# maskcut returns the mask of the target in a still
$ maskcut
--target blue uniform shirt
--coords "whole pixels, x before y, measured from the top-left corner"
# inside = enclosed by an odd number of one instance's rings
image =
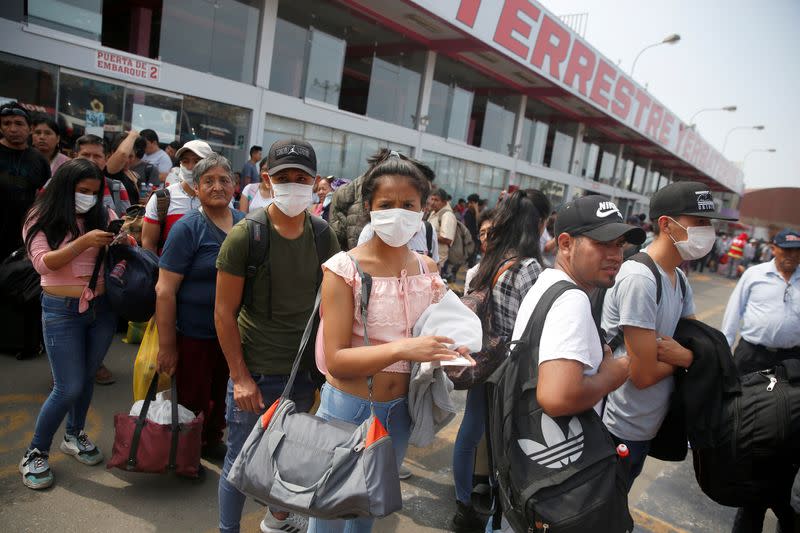
[[[202,339],[217,338],[214,322],[214,311],[216,288],[216,259],[226,235],[200,212],[195,210],[187,214],[175,223],[169,234],[160,259],[159,267],[184,276],[177,294],[177,331],[185,336]],[[234,225],[246,215],[237,210],[231,209]]]
[[[778,349],[800,346],[800,267],[793,273],[788,283],[777,269],[774,260],[748,268],[741,277],[729,300],[723,320],[722,330],[731,346],[734,346],[737,331],[741,322],[741,337],[750,343]]]

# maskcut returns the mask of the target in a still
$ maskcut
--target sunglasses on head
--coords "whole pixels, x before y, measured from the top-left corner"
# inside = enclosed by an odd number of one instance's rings
[[[5,108],[0,111],[0,116],[19,116],[23,117],[28,118],[28,113],[24,110],[19,108],[15,108],[11,107],[12,108]]]

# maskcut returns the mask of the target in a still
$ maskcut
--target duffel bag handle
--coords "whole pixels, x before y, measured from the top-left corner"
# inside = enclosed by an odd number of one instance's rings
[[[158,384],[159,373],[155,372],[150,384],[137,420],[133,435],[128,459],[126,468],[130,470],[135,469],[137,461],[136,457],[142,431],[146,421],[146,417],[151,403],[155,398]]]
[[[333,449],[333,456],[330,467],[326,470],[317,482],[308,486],[299,485],[287,482],[281,478],[279,469],[275,460],[277,450],[285,437],[285,433],[281,431],[274,431],[268,432],[267,441],[267,447],[272,465],[272,470],[275,476],[275,482],[284,490],[289,492],[293,503],[308,508],[311,504],[317,491],[320,487],[324,486],[333,473],[339,469],[346,461],[352,451],[351,449],[338,447]],[[276,490],[274,483],[270,494],[279,500],[285,497],[272,493]]]

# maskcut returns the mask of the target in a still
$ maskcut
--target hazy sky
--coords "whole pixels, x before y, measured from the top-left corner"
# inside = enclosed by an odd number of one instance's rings
[[[646,51],[638,60],[634,77],[665,105],[685,121],[702,108],[738,105],[737,112],[709,111],[695,118],[700,134],[721,152],[726,134],[732,127],[764,125],[766,130],[738,130],[731,133],[724,155],[731,161],[740,162],[751,149],[776,148],[776,153],[753,153],[747,158],[744,171],[746,188],[789,186],[800,187],[800,43],[797,35],[800,19],[800,0],[670,0],[657,2],[646,0],[540,0],[545,7],[556,15],[589,13],[585,37],[589,43],[628,72],[637,53],[647,45],[660,41],[669,34],[678,33],[682,40],[677,44],[659,46]]]

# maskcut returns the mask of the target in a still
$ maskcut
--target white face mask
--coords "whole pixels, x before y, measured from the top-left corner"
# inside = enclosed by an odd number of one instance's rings
[[[699,259],[707,255],[712,249],[716,239],[715,229],[711,226],[694,226],[686,228],[670,218],[675,223],[687,231],[687,241],[677,241],[670,235],[682,259],[687,260],[694,260]]]
[[[294,183],[278,184],[272,183],[272,190],[274,198],[273,201],[277,208],[288,217],[294,217],[300,214],[311,205],[313,185],[309,185]]]
[[[97,196],[93,194],[87,194],[76,192],[74,202],[75,200],[75,209],[76,213],[80,214],[84,214],[90,210],[95,205],[97,200]]]
[[[400,208],[395,208],[391,209],[370,211],[371,224],[374,231],[383,242],[392,247],[400,247],[406,245],[414,235],[420,230],[423,213]]]
[[[193,170],[189,170],[185,168],[185,167],[182,163],[178,168],[178,174],[181,180],[187,183],[188,185],[193,186],[194,182]]]

